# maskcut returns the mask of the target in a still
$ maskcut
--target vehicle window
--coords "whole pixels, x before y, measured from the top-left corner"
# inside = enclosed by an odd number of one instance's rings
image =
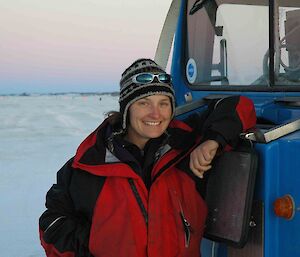
[[[269,86],[269,10],[268,1],[226,0],[189,0],[187,6],[187,21],[186,36],[187,40],[186,55],[186,77],[191,86],[207,85],[212,86],[260,86],[264,87]],[[274,7],[275,11],[274,15],[275,19],[274,23],[275,43],[274,68],[276,85],[292,85],[299,86],[300,78],[300,7],[295,7],[287,1],[281,1],[278,5]]]
[[[279,7],[279,13],[278,11],[279,21],[279,34],[278,53],[278,58],[275,58],[275,73],[278,77],[282,84],[292,84],[293,82],[300,83],[300,8],[283,7]]]

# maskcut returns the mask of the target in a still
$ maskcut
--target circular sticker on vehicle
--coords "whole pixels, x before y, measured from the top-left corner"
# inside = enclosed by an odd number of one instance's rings
[[[197,74],[197,68],[195,60],[192,58],[190,58],[187,63],[186,68],[186,76],[189,82],[189,83],[193,84],[196,80]]]

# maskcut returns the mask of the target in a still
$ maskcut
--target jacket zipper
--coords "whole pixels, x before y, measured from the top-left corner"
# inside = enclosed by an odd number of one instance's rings
[[[186,218],[183,211],[182,205],[179,199],[178,198],[178,202],[180,209],[180,213],[179,213],[180,215],[184,230],[185,238],[185,247],[188,248],[190,244],[191,235],[192,229],[191,225]]]
[[[180,216],[184,227],[185,237],[185,247],[188,248],[190,243],[191,231],[191,226],[189,222],[187,220],[184,215],[183,210],[180,211]]]
[[[143,203],[140,195],[139,194],[134,182],[132,178],[129,178],[128,181],[132,190],[133,193],[135,197],[140,209],[145,221],[147,227],[148,223],[148,214],[146,209]]]

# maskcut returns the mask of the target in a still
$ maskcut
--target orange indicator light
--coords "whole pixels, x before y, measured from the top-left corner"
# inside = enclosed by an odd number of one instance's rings
[[[278,198],[274,201],[273,206],[275,214],[279,217],[281,217],[287,219],[292,219],[295,213],[295,204],[293,199],[291,195],[285,195],[285,196]]]

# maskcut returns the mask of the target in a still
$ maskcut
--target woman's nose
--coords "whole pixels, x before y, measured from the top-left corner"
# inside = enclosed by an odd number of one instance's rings
[[[158,106],[153,105],[152,107],[151,105],[151,112],[150,113],[151,117],[156,118],[158,118],[160,115],[160,111],[158,107]]]

